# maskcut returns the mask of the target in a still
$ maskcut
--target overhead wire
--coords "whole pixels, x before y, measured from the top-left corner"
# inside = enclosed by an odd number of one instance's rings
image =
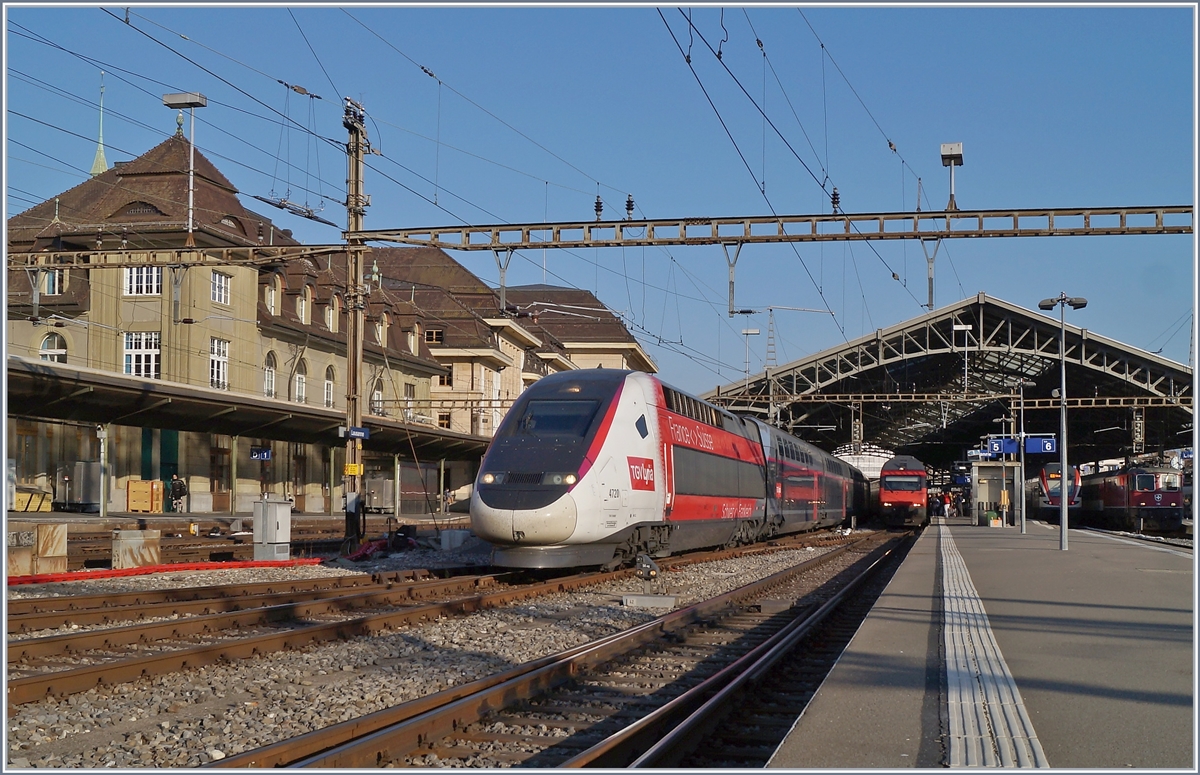
[[[722,126],[725,130],[739,157],[743,162],[747,170],[755,180],[756,184],[756,188],[759,188],[757,179],[737,144],[736,140],[733,136],[716,106],[704,85],[702,80],[696,72],[690,61],[687,61],[687,65],[704,94],[706,99],[713,110]],[[833,312],[828,303],[821,288],[817,284],[805,262],[793,244],[789,243],[809,278],[813,284],[826,307],[827,311],[833,316]],[[675,35],[674,31],[667,22],[660,9],[658,11],[659,15],[680,52],[683,53],[682,47]],[[760,188],[760,194],[762,195],[773,215],[777,215],[772,204],[764,191]],[[845,339],[846,337],[844,329],[834,315],[835,324]],[[689,29],[691,29],[691,24],[689,18]],[[704,41],[702,34],[700,39]],[[804,165],[807,170],[808,165]],[[821,185],[819,180],[817,184]],[[690,56],[686,58],[690,60]],[[812,175],[811,170],[808,171]]]
[[[162,83],[100,61],[83,56],[65,49],[49,41],[30,37],[31,41],[53,47],[75,56],[92,65],[103,67],[108,74],[147,95],[157,98],[157,95],[114,72],[119,70],[167,88],[176,88],[169,84]],[[10,68],[10,73],[20,74],[25,82],[58,94],[66,98],[92,108],[96,103],[92,100],[78,96],[26,73]],[[244,133],[231,132],[202,118],[201,122],[213,130],[238,142],[268,157],[278,158],[278,154],[274,154],[253,144],[247,140]],[[110,108],[106,113],[139,127],[158,133],[161,129],[131,117],[117,110]],[[251,165],[226,157],[212,154],[210,150],[207,155],[214,155],[214,158],[224,158],[247,169],[269,177],[269,173]],[[226,107],[257,118],[263,118],[247,111],[213,100],[213,104],[221,104]],[[76,135],[90,142],[95,142],[95,138]],[[323,197],[327,196],[318,191],[308,191]],[[320,179],[323,184],[331,186],[336,185]],[[273,119],[264,119],[275,123]],[[106,143],[106,147],[112,147]]]
[[[718,59],[719,63],[734,82],[742,93],[751,103],[760,114],[766,116],[765,112],[757,103],[752,96],[725,62]],[[828,180],[824,182],[817,180],[815,175],[809,167],[799,156],[791,145],[774,124],[767,116],[768,123],[780,138],[809,174],[815,180],[824,192],[825,184]],[[876,256],[896,281],[900,280],[898,273],[895,272],[888,263],[873,245],[868,241],[867,246]],[[715,51],[705,37],[702,32],[697,29],[696,34],[709,50],[715,55]],[[905,289],[917,304],[920,305],[922,304],[906,286]],[[774,215],[777,215],[769,200],[767,200],[768,205],[772,210]],[[852,222],[852,227],[857,231],[861,232],[856,224]],[[803,264],[803,259],[799,256],[799,251],[795,249],[793,244],[793,248]],[[699,77],[693,69],[693,73],[699,82]],[[806,263],[805,265],[806,272],[808,271]],[[814,286],[816,284],[814,279]],[[832,310],[828,310],[830,311],[832,315]]]
[[[305,127],[301,126],[298,122],[289,115],[282,113],[263,102],[255,98],[244,90],[234,86],[231,82],[199,64],[189,57],[176,50],[169,45],[159,40],[145,31],[131,24],[128,25],[136,30],[141,34],[146,37],[171,51],[186,61],[196,66],[225,83],[231,86],[236,90],[244,94],[273,113],[281,116],[282,121],[280,122],[281,126],[290,126],[304,131],[308,130],[310,134],[314,134]],[[447,88],[449,88],[461,97],[502,123],[511,128],[523,137],[538,146],[543,150],[566,164],[577,172],[588,177],[597,183],[597,185],[603,185],[614,190],[622,190],[599,181],[568,162],[564,159],[551,151],[547,148],[513,127],[505,122],[497,116],[484,108],[474,101],[447,85]],[[96,60],[76,54],[56,44],[42,36],[38,36],[30,30],[28,36],[29,38],[45,45],[48,45],[68,53],[74,54],[85,61],[89,61],[89,63],[96,63]],[[421,196],[421,198],[428,202],[428,198],[422,196],[413,189],[405,185],[393,177],[376,168],[374,171],[380,174],[384,177],[388,179],[417,196]],[[188,36],[172,31],[173,34],[178,34],[180,38],[196,44],[213,53],[219,54],[221,53],[192,39]],[[495,214],[491,213],[484,208],[469,201],[464,198],[459,197],[463,202],[500,220]],[[259,173],[265,174],[263,171],[229,158],[228,160]],[[448,209],[443,207],[439,207],[457,220],[467,223],[468,221],[458,216]],[[110,72],[117,71],[130,72],[120,68],[114,67],[105,63],[99,63],[104,65],[105,69]],[[627,282],[630,278],[627,271],[623,273],[614,272],[607,267],[603,267],[606,272],[610,272],[614,274],[620,274]],[[231,57],[221,54],[223,56],[231,61],[247,67],[249,66]],[[248,68],[265,77],[271,77],[267,74],[254,68]],[[331,144],[336,144],[331,138],[320,137],[320,139]],[[695,299],[693,300],[705,302],[711,306],[713,302],[709,299]],[[169,29],[152,21],[147,19],[147,21],[165,29]],[[396,49],[398,53],[412,61],[414,61],[409,58],[402,52]],[[111,18],[118,18],[116,15],[106,11]],[[132,75],[141,78],[145,78],[145,77],[135,73],[129,73]],[[314,193],[323,196],[325,196],[318,191],[313,191],[309,193]],[[78,135],[82,139],[88,140],[90,142],[91,139]],[[412,170],[408,170],[402,165],[397,165],[410,172],[414,172]],[[227,158],[214,154],[214,158]],[[677,299],[683,295],[676,291]],[[115,149],[124,153],[129,153],[119,148]],[[599,262],[595,261],[589,262],[599,266]],[[128,81],[125,81],[136,88],[140,88]],[[670,292],[664,289],[659,289],[669,294]],[[146,78],[145,80],[153,81],[153,79]],[[429,203],[438,206],[433,201]],[[162,84],[165,86],[171,87],[168,84]],[[289,167],[295,166],[289,163]],[[136,155],[131,153],[131,157]],[[139,14],[139,18],[146,18],[140,16]],[[654,287],[656,286],[650,285],[649,287]],[[562,280],[566,278],[558,278]],[[147,90],[141,89],[145,92]],[[240,112],[247,112],[243,110]],[[263,149],[256,149],[261,151]],[[127,80],[122,78],[121,80]],[[280,79],[274,79],[278,81]],[[392,48],[395,49],[394,45]]]
[[[820,45],[823,57],[828,56],[829,60],[833,65],[889,146],[889,150],[897,156],[903,169],[907,169],[915,178],[920,179],[916,172],[902,155],[894,142],[890,139],[842,69],[840,67],[812,24],[805,15],[803,9],[797,8],[798,12]],[[947,249],[946,256],[961,292],[965,298],[965,292],[955,266]],[[930,204],[926,193],[926,204]],[[904,283],[906,290],[908,283]]]

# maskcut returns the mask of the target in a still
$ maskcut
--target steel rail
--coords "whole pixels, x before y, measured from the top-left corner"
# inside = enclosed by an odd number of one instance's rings
[[[573,758],[561,766],[574,767],[602,764],[612,759],[615,752],[621,749],[622,741],[644,737],[645,729],[655,729],[658,739],[651,747],[627,766],[640,768],[677,766],[682,756],[690,751],[699,738],[699,734],[723,708],[727,708],[736,694],[762,679],[767,671],[794,649],[796,645],[843,603],[846,598],[879,570],[883,563],[900,547],[894,546],[885,550],[871,565],[814,611],[789,623],[785,628],[727,668],[731,675],[721,681],[713,681],[711,687],[698,686],[673,701],[680,703],[675,710],[667,710],[671,702],[651,715],[660,717],[652,721],[648,717],[622,731],[619,739],[610,744],[606,741]],[[661,726],[670,724],[678,709],[695,703],[698,698],[702,703],[664,734]],[[642,729],[635,729],[643,720],[647,722]],[[911,546],[912,538],[910,533],[905,543]],[[695,699],[683,699],[694,693]]]
[[[8,601],[8,613],[10,617],[63,611],[78,612],[201,600],[240,599],[266,595],[340,589],[345,590],[430,580],[459,574],[435,575],[427,569],[414,569],[368,575],[323,577],[208,586],[145,590],[120,593],[87,595],[64,595],[22,598]],[[458,572],[464,569],[444,569]]]
[[[17,678],[7,681],[8,714],[14,714],[16,706],[50,696],[64,696],[85,691],[99,685],[110,685],[199,666],[232,661],[289,648],[299,648],[311,643],[370,634],[386,628],[468,613],[554,592],[563,592],[630,575],[632,570],[619,570],[608,573],[580,575],[507,590],[406,607],[398,611],[372,614],[343,621],[307,626],[290,630],[172,651],[161,654]],[[19,640],[9,648],[20,646]]]
[[[373,767],[398,759],[428,743],[478,720],[489,713],[564,683],[583,671],[666,635],[735,607],[745,599],[759,594],[811,568],[824,563],[869,539],[861,538],[799,565],[706,601],[671,612],[643,625],[557,656],[548,663],[535,663],[519,675],[458,698],[445,697],[446,702],[389,727],[384,727],[358,738],[291,763],[295,767]],[[327,728],[328,740],[344,739],[353,721]],[[434,695],[423,702],[432,702]]]
[[[190,633],[216,631],[255,624],[252,614],[260,615],[263,622],[309,617],[347,609],[413,603],[437,596],[466,594],[495,582],[495,575],[404,582],[399,585],[379,584],[349,592],[340,588],[186,601],[172,601],[142,606],[31,614],[9,619],[8,630],[25,632],[73,624],[104,624],[177,615],[189,617],[179,620],[150,622],[101,630],[77,632],[8,642],[8,663],[29,657],[79,651],[83,649],[176,637],[191,623],[204,624],[200,629],[189,629]]]
[[[357,718],[203,765],[203,767],[271,767],[284,766],[303,758],[328,750],[347,741],[379,731],[498,684],[510,681],[592,647],[596,643],[589,643],[512,668],[507,671]],[[778,541],[760,549],[744,550],[718,550],[679,558],[663,563],[668,567],[711,561],[734,555],[811,545],[812,533],[790,541]],[[625,636],[641,627],[656,626],[656,620],[600,640],[602,641]],[[851,546],[854,542],[839,547],[814,561],[835,556]],[[618,571],[607,575],[614,577],[629,575],[629,571]]]

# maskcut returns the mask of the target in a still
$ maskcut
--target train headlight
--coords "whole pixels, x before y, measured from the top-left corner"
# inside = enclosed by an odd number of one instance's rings
[[[504,473],[501,472],[497,473],[487,472],[481,478],[481,482],[484,484],[499,484],[504,482]]]
[[[548,473],[543,476],[542,483],[552,485],[573,485],[577,480],[577,475],[573,473]]]

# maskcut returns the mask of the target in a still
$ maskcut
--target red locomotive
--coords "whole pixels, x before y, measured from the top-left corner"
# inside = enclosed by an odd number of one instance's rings
[[[1132,465],[1083,477],[1081,485],[1081,509],[1086,519],[1106,528],[1139,532],[1146,530],[1173,532],[1181,530],[1184,513],[1181,472],[1171,468]]]
[[[926,470],[923,463],[911,456],[895,456],[883,464],[878,482],[872,482],[872,489],[876,491],[873,499],[877,512],[889,527],[924,526],[929,522],[927,503],[928,495]]]

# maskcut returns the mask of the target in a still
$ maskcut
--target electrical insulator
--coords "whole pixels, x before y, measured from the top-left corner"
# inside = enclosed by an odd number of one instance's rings
[[[840,203],[840,196],[837,187],[834,187],[832,192],[831,199],[832,209],[833,213],[837,213],[839,209]]]
[[[632,220],[632,218],[634,207],[634,202],[633,198],[630,193],[627,197],[626,205],[625,205],[627,216],[627,220]]]
[[[603,204],[600,196],[597,194],[595,205],[596,220],[600,222],[601,218],[603,209]]]

